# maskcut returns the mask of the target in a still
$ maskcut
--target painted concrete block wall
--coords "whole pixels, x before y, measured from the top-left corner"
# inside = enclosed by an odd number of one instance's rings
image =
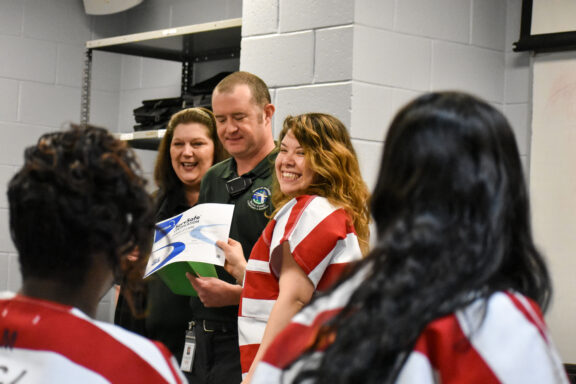
[[[273,92],[273,100],[277,108],[273,124],[275,133],[278,133],[286,116],[305,112],[318,111],[334,114],[349,126],[350,122],[353,48],[353,14],[354,2],[347,0],[286,1],[282,0],[265,1],[259,0],[244,0],[243,5],[243,35],[240,68],[255,73],[264,79]]]
[[[527,77],[529,62],[526,57],[512,52],[512,43],[518,36],[521,0],[440,0],[432,2],[425,0],[335,0],[313,1],[275,0],[243,0],[243,32],[241,69],[259,74],[275,91],[276,115],[274,120],[275,132],[279,131],[285,115],[315,111],[332,113],[347,124],[359,153],[363,175],[370,187],[374,185],[380,154],[388,125],[399,107],[422,92],[446,89],[462,90],[478,95],[504,111],[514,125],[523,157],[527,158],[529,130],[526,112],[528,97]]]
[[[22,148],[33,143],[41,133],[60,128],[62,121],[79,119],[81,72],[85,40],[243,16],[243,38],[240,68],[260,74],[271,86],[272,97],[278,107],[273,129],[277,132],[285,115],[314,111],[331,113],[342,119],[349,128],[360,159],[363,175],[371,188],[374,183],[387,126],[399,107],[421,92],[450,86],[479,94],[503,109],[513,122],[524,158],[529,151],[529,56],[511,52],[511,43],[517,39],[521,0],[437,0],[432,10],[428,0],[215,0],[146,0],[141,6],[117,15],[87,17],[79,0],[25,0],[0,2],[0,132],[11,140],[0,140],[0,185],[4,186],[0,199],[0,289],[17,290],[20,284],[15,250],[9,238],[7,202],[4,195],[6,183],[21,163]],[[96,51],[93,64],[91,121],[118,131],[131,131],[132,111],[143,99],[177,96],[179,92],[180,67],[175,64]],[[196,80],[202,80],[221,70],[235,70],[238,61],[223,61],[217,65],[199,66]],[[147,171],[152,171],[154,151],[139,151]],[[100,306],[99,318],[110,319],[111,296]],[[460,80],[456,82],[449,75],[452,69]],[[456,59],[467,65],[455,66]]]
[[[118,112],[114,115],[117,119],[115,123],[115,130],[119,132],[132,132],[135,124],[133,113],[134,109],[141,106],[143,100],[177,97],[181,94],[181,64],[176,62],[123,55],[114,55],[121,58],[120,87],[118,97]],[[136,33],[232,18],[238,18],[242,16],[241,1],[233,0],[146,0],[140,5],[124,13],[126,29],[123,33]],[[196,64],[193,81],[198,82],[210,77],[222,71],[234,71],[239,69],[239,59],[227,59],[214,62]],[[155,151],[137,150],[138,155],[150,180],[149,189],[153,191],[152,174],[156,155]],[[95,56],[103,53],[96,52]]]
[[[528,52],[513,52],[513,43],[518,41],[520,28],[522,0],[508,0],[507,5],[506,18],[505,70],[504,99],[503,110],[515,131],[517,141],[526,173],[524,174],[529,175],[530,144],[532,135],[531,107],[532,101],[531,91],[532,87],[532,55]]]
[[[143,100],[177,97],[181,94],[181,64],[177,62],[95,52],[95,58],[104,54],[114,56],[113,60],[119,60],[120,64],[117,68],[119,73],[117,106],[117,113],[110,113],[114,119],[114,130],[118,132],[132,132],[135,124],[132,110],[141,106]],[[125,31],[121,33],[136,33],[232,18],[241,17],[241,2],[236,0],[145,0],[141,5],[124,13]],[[198,82],[210,77],[221,71],[238,71],[239,59],[228,59],[214,62],[196,64],[193,81]],[[151,179],[157,152],[146,150],[136,150],[138,156],[149,181],[148,187],[151,192],[156,188]],[[98,317],[105,320],[113,320],[114,297],[112,291],[101,301]],[[93,67],[98,67],[96,62]]]
[[[35,143],[41,134],[60,129],[67,121],[78,122],[80,118],[80,99],[85,40],[107,36],[106,32],[95,32],[95,19],[85,15],[82,3],[76,0],[26,0],[22,1],[7,1],[0,3],[0,109],[0,133],[3,138],[0,142],[0,184],[2,188],[0,202],[0,290],[17,291],[21,284],[16,251],[9,236],[8,219],[8,204],[5,196],[7,183],[18,168],[22,165],[24,148]],[[105,57],[94,72],[94,77],[98,84],[93,90],[93,121],[98,124],[112,127],[116,121],[109,116],[118,114],[118,63]],[[110,20],[107,24],[113,30],[122,24]]]
[[[16,251],[9,236],[6,190],[8,181],[22,164],[24,148],[35,143],[41,134],[61,129],[65,122],[78,122],[80,118],[80,100],[85,41],[111,35],[97,26],[96,18],[85,15],[81,0],[26,0],[21,1],[2,1],[0,6],[0,133],[3,138],[0,142],[0,183],[2,187],[0,202],[0,290],[19,290],[21,283]],[[93,73],[95,84],[92,94],[92,121],[97,124],[115,128],[118,113],[120,61],[110,56],[103,55]],[[115,17],[105,23],[110,31],[123,30],[123,19]]]
[[[0,132],[3,138],[0,142],[0,184],[2,188],[0,195],[0,290],[18,290],[21,284],[18,270],[17,255],[9,235],[6,187],[9,180],[22,163],[22,155],[25,147],[35,143],[38,137],[43,133],[60,129],[65,121],[79,122],[80,116],[80,101],[85,42],[89,40],[229,18],[241,17],[241,2],[234,0],[145,0],[140,6],[119,14],[103,16],[86,16],[81,0],[19,0],[0,2]],[[177,96],[180,91],[180,65],[156,60],[148,60],[101,52],[94,52],[93,61],[90,122],[117,131],[130,131],[133,124],[132,111],[143,99]],[[211,76],[221,70],[236,70],[239,64],[237,60],[224,60],[213,67],[198,68],[196,80]],[[112,296],[108,294],[99,307],[98,318],[111,319]],[[147,172],[151,172],[155,156],[153,151],[138,151]]]

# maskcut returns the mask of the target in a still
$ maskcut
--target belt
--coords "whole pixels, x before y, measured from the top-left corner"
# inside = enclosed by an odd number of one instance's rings
[[[207,333],[218,332],[224,333],[229,332],[235,332],[237,329],[237,322],[224,322],[209,320],[197,320],[194,322],[198,325],[197,329],[203,331]]]

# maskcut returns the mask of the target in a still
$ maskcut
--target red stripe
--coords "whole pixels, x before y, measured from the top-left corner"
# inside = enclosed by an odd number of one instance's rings
[[[287,240],[290,235],[293,231],[302,214],[306,208],[312,201],[316,196],[307,195],[303,195],[296,198],[297,202],[291,209],[290,214],[284,229],[284,234],[282,238],[279,243],[280,244]]]
[[[345,239],[348,233],[347,228],[348,215],[341,209],[335,211],[328,216],[320,223],[313,228],[310,232],[297,246],[293,251],[294,258],[307,275],[323,261],[326,257],[335,247],[338,240]]]
[[[262,234],[263,239],[266,245],[269,247],[271,243],[271,241],[276,223],[277,223],[275,219],[271,219],[268,224],[265,228]]]
[[[312,346],[316,339],[317,333],[321,326],[338,313],[342,309],[338,308],[332,310],[324,311],[318,314],[313,323],[309,327],[300,323],[291,323],[280,333],[276,336],[273,342],[269,347],[262,360],[268,363],[279,368],[284,369],[294,361],[305,351]]]
[[[419,338],[414,350],[426,355],[432,365],[438,372],[443,384],[469,383],[480,383],[484,384],[499,383],[498,379],[487,364],[473,347],[460,327],[457,319],[453,314],[436,320],[429,324]]]
[[[247,373],[249,370],[257,352],[261,344],[249,344],[240,346],[241,367],[242,373]]]
[[[273,220],[268,223],[268,224],[255,244],[250,254],[250,259],[264,261],[268,262],[269,256],[269,250],[273,232],[276,224],[277,223]]]
[[[256,271],[246,271],[246,277],[244,286],[242,292],[242,297],[245,298],[269,300],[275,300],[278,298],[279,290],[279,286],[277,281],[272,274]]]
[[[29,350],[48,351],[53,351],[86,368],[99,374],[112,382],[166,382],[160,373],[138,355],[106,332],[89,322],[70,313],[71,307],[64,306],[39,300],[22,297],[18,297],[11,301],[3,303],[4,310],[8,310],[7,316],[3,318],[3,328],[18,332],[15,347]],[[169,358],[170,354],[163,345],[155,343],[167,360],[166,363],[170,366]]]
[[[345,271],[350,265],[350,263],[335,263],[328,266],[318,284],[317,289],[319,291],[325,291],[329,289],[336,281],[338,281]]]
[[[307,195],[296,197],[296,202],[290,209],[286,223],[283,229],[283,233],[276,248],[272,250],[268,249],[266,256],[267,257],[266,261],[269,261],[270,273],[277,279],[279,279],[282,263],[282,245],[289,237],[294,230],[300,219],[305,209],[316,196]],[[272,233],[270,238],[272,238]]]

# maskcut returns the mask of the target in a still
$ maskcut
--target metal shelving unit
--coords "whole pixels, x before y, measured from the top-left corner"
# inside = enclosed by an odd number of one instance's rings
[[[84,67],[81,108],[81,123],[85,124],[89,122],[90,89],[93,51],[101,51],[182,62],[182,70],[181,95],[186,94],[192,85],[195,63],[205,62],[230,58],[238,58],[240,54],[241,30],[241,18],[237,18],[205,23],[133,34],[95,40],[86,42],[86,53]],[[144,149],[157,149],[158,143],[164,134],[165,130],[143,131],[117,134],[121,139],[129,141],[133,147]]]
[[[166,130],[159,130],[139,131],[127,133],[119,133],[115,136],[121,140],[128,141],[132,147],[142,149],[157,150],[160,141],[164,135]]]

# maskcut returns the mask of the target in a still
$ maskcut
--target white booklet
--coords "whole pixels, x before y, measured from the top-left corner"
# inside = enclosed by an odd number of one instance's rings
[[[226,204],[206,203],[197,205],[178,215],[158,223],[155,231],[153,248],[145,272],[144,279],[156,272],[174,293],[185,295],[197,295],[184,273],[190,272],[196,275],[217,277],[214,265],[224,266],[225,256],[221,249],[215,245],[217,239],[225,242],[228,240],[234,208],[233,204]]]

